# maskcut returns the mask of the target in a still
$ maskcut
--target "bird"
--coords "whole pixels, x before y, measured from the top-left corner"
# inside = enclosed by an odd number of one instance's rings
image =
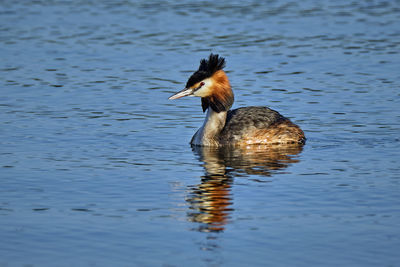
[[[234,95],[229,80],[225,71],[223,70],[226,65],[225,58],[215,54],[211,53],[207,59],[201,59],[199,67],[189,78],[184,89],[176,93],[169,97],[170,100],[181,98],[187,96],[195,96],[201,98],[201,104],[203,112],[207,112],[203,125],[197,131],[192,138],[190,144],[194,146],[214,147],[233,146],[274,145],[297,144],[301,145],[305,144],[306,138],[301,128],[282,115],[278,112],[265,106],[256,106],[242,107],[231,110],[234,100]]]

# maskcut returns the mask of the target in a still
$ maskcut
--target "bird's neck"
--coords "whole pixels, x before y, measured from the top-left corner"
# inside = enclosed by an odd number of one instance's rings
[[[234,96],[228,79],[225,72],[221,70],[215,72],[211,78],[213,87],[212,90],[213,94],[201,98],[203,111],[207,110],[207,114],[203,125],[192,138],[191,144],[195,145],[210,146],[219,146],[220,144],[219,140],[220,134],[225,125],[228,111],[234,102]]]
[[[207,115],[204,122],[203,126],[204,130],[204,135],[211,138],[216,136],[221,132],[224,127],[226,122],[227,112],[227,111],[216,112],[211,108],[210,107],[207,111]]]
[[[211,108],[207,108],[207,114],[202,127],[195,134],[192,139],[191,144],[195,145],[210,146],[219,146],[219,136],[221,132],[225,125],[227,116],[227,111],[216,112]]]

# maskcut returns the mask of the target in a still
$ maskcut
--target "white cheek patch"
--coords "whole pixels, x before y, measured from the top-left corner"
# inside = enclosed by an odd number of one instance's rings
[[[213,84],[211,79],[210,78],[206,78],[208,79],[203,80],[204,84],[201,88],[195,91],[193,95],[200,97],[205,97],[211,95],[211,89]]]

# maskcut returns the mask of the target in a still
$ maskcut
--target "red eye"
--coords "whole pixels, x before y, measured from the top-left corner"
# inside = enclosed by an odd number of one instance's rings
[[[202,82],[200,83],[200,87],[204,85],[206,83]]]

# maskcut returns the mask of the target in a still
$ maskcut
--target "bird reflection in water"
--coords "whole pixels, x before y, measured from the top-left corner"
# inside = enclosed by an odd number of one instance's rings
[[[231,193],[231,188],[233,181],[233,177],[248,175],[257,175],[259,179],[252,179],[255,181],[263,181],[262,177],[268,177],[280,170],[287,168],[291,164],[299,162],[297,155],[302,151],[302,145],[286,145],[284,146],[269,146],[239,147],[235,148],[231,147],[222,147],[218,148],[194,146],[193,151],[198,157],[199,161],[203,162],[205,175],[201,177],[201,183],[193,186],[189,186],[189,193],[187,199],[190,209],[188,213],[188,220],[199,223],[197,230],[203,232],[219,232],[224,230],[226,225],[229,221],[230,215],[233,210],[232,205],[233,201]]]

